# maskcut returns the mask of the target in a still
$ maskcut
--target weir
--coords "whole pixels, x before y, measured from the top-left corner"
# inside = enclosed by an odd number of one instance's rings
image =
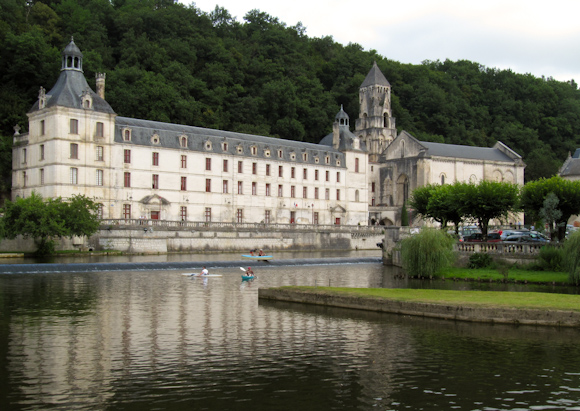
[[[35,264],[6,264],[0,265],[0,274],[43,273],[64,273],[69,272],[73,273],[88,272],[115,271],[148,271],[171,270],[195,270],[200,271],[204,265],[210,270],[214,268],[247,267],[249,263],[256,267],[260,266],[264,267],[277,266],[296,266],[319,265],[378,263],[382,262],[381,258],[375,257],[347,257],[342,258],[293,259],[277,260],[272,260],[258,263],[254,261],[241,260],[235,261],[206,261],[184,262],[138,262],[116,263],[80,263],[64,264],[60,263],[54,264],[47,263]]]

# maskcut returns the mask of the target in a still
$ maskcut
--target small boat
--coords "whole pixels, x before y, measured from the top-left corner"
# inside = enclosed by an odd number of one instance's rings
[[[247,254],[249,255],[242,255],[242,258],[251,259],[253,260],[264,261],[270,260],[274,257],[271,255],[265,255],[259,256],[261,255],[251,255]]]
[[[242,275],[241,278],[242,276],[242,281],[247,281],[252,280],[256,277],[253,275]]]

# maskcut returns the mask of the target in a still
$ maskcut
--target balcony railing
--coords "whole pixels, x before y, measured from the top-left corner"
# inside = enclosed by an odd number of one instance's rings
[[[238,230],[247,231],[263,231],[267,230],[272,231],[316,231],[355,232],[373,234],[381,234],[384,228],[383,226],[347,225],[294,224],[266,223],[245,223],[223,222],[181,221],[154,220],[148,219],[102,219],[100,227],[102,230],[122,228],[123,229],[136,229],[148,227],[157,227],[171,230],[216,231],[234,231]]]

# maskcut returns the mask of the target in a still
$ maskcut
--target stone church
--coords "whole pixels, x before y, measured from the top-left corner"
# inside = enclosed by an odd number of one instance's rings
[[[350,118],[341,107],[335,118],[332,131],[317,144],[118,116],[105,99],[105,74],[96,74],[96,93],[89,86],[82,70],[83,55],[72,39],[63,51],[60,77],[50,91],[40,88],[38,98],[29,112],[28,132],[14,134],[12,198],[27,197],[34,191],[46,198],[84,194],[99,203],[99,216],[104,219],[225,222],[232,223],[357,225],[378,224],[399,224],[402,205],[410,196],[414,188],[425,184],[490,179],[523,184],[524,165],[520,156],[499,142],[492,148],[472,147],[422,142],[404,131],[397,133],[391,106],[391,86],[375,63],[359,88],[360,110],[354,131],[350,131]]]

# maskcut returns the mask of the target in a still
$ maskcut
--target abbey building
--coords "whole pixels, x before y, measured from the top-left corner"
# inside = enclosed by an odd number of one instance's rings
[[[471,147],[422,142],[405,132],[397,133],[391,106],[391,86],[375,63],[360,88],[360,112],[354,132],[350,131],[350,117],[341,109],[333,120],[333,132],[316,144],[118,116],[105,99],[105,74],[97,74],[95,93],[89,86],[82,70],[83,55],[72,40],[63,51],[60,77],[50,91],[41,88],[37,100],[30,111],[28,133],[14,135],[12,197],[27,197],[34,191],[46,198],[84,194],[99,203],[99,213],[102,218],[280,224],[325,224],[356,225],[400,223],[400,209],[414,188],[425,184],[487,179],[503,180],[523,184],[524,165],[520,156],[499,142],[492,148]]]

